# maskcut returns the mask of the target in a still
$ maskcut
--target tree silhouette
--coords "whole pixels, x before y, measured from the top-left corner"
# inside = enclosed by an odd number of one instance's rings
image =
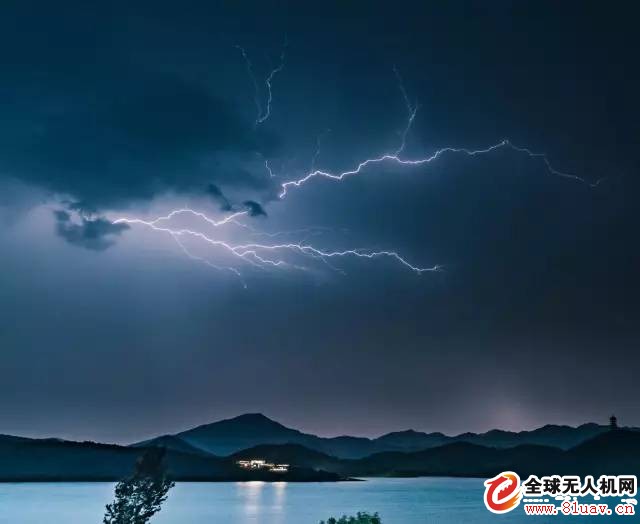
[[[326,522],[326,524],[381,524],[381,520],[377,513],[371,515],[365,512],[358,512],[356,516],[352,516],[350,517],[344,516],[338,519],[333,518],[329,518]],[[325,524],[325,521],[321,521],[320,524]]]
[[[106,505],[106,512],[102,524],[146,524],[153,515],[160,511],[162,503],[166,500],[168,492],[175,484],[166,478],[166,469],[164,461],[165,455],[165,448],[150,448],[138,459],[132,476],[119,482],[115,488],[115,499],[113,503]]]

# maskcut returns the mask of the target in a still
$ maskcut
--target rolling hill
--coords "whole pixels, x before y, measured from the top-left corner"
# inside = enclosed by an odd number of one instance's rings
[[[257,457],[303,466],[307,468],[318,468],[351,477],[384,476],[442,476],[489,477],[506,470],[514,470],[524,477],[530,474],[542,475],[565,474],[587,475],[616,474],[640,474],[640,433],[622,430],[606,432],[569,450],[546,446],[528,444],[507,448],[488,447],[466,442],[455,442],[417,452],[388,452],[378,453],[358,460],[340,459],[297,445],[264,445],[245,450],[234,455],[238,459]]]
[[[314,450],[344,458],[358,458],[372,453],[377,450],[372,440],[365,438],[347,437],[324,438],[289,428],[261,414],[247,414],[201,426],[170,436],[178,440],[173,443],[181,442],[205,452],[220,456],[226,456],[251,447],[263,444],[299,444]],[[158,439],[152,439],[135,445],[154,445]],[[167,439],[163,435],[160,439]]]
[[[352,437],[323,438],[292,429],[259,414],[249,414],[197,427],[174,435],[166,435],[128,446],[66,441],[58,439],[37,439],[0,435],[0,481],[59,480],[117,480],[128,475],[145,447],[162,447],[167,449],[168,475],[175,480],[227,481],[232,480],[339,480],[346,477],[369,476],[489,476],[503,470],[511,469],[521,474],[640,474],[640,432],[635,429],[610,431],[608,427],[592,424],[575,427],[563,426],[546,426],[532,431],[514,432],[495,430],[480,434],[468,433],[456,436],[412,431],[394,432],[375,439]],[[237,466],[236,460],[260,458],[277,463],[288,463],[294,467],[285,475],[243,470]]]
[[[0,482],[49,481],[116,481],[129,475],[133,470],[135,462],[145,449],[88,442],[73,442],[54,439],[17,439],[13,437],[0,437]],[[207,455],[201,452],[191,453],[182,451],[168,450],[166,458],[168,475],[172,480],[193,481],[237,481],[260,480],[313,481],[333,481],[341,479],[337,474],[302,468],[293,468],[286,474],[263,471],[248,471],[238,468],[234,460]]]
[[[531,431],[514,432],[499,430],[492,430],[485,433],[465,433],[455,436],[448,436],[438,432],[427,433],[410,430],[390,433],[374,439],[344,436],[328,438],[305,433],[285,426],[261,414],[246,414],[237,417],[199,426],[173,435],[167,435],[133,445],[165,445],[171,449],[183,450],[187,447],[220,456],[226,456],[254,446],[265,444],[297,444],[322,453],[345,459],[360,459],[376,453],[393,451],[408,452],[418,451],[458,442],[475,444],[488,447],[507,448],[528,445],[550,446],[562,449],[569,449],[598,435],[608,432],[608,426],[589,423],[577,427],[554,425],[547,425]]]

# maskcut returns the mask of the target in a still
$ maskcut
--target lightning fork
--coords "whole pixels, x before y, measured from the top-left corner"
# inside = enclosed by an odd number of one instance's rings
[[[308,244],[304,241],[274,244],[246,243],[233,243],[213,238],[200,231],[186,228],[177,229],[168,225],[175,217],[185,214],[198,218],[214,228],[235,225],[251,231],[255,235],[261,235],[272,238],[292,232],[261,233],[236,219],[249,214],[246,210],[234,212],[219,220],[214,220],[203,213],[189,208],[181,208],[152,220],[121,218],[114,220],[114,224],[122,223],[143,225],[156,231],[170,234],[189,258],[203,262],[218,270],[229,270],[242,279],[239,270],[233,267],[222,267],[191,253],[181,240],[181,236],[192,236],[224,251],[243,262],[260,269],[292,267],[298,269],[308,269],[293,264],[282,258],[266,258],[265,253],[295,253],[301,256],[321,261],[333,269],[341,271],[330,264],[329,259],[348,257],[372,259],[386,257],[394,260],[417,274],[442,271],[443,266],[421,267],[414,265],[395,251],[375,251],[360,249],[326,251]],[[541,159],[550,174],[579,182],[596,188],[605,178],[592,182],[576,175],[560,171],[553,167],[546,154],[534,152],[528,148],[514,145],[507,139],[481,149],[446,147],[437,150],[429,156],[423,158],[409,159],[401,156],[405,148],[407,136],[413,124],[419,105],[411,103],[399,72],[393,68],[408,114],[407,122],[402,132],[400,145],[394,152],[363,160],[352,169],[337,173],[314,168],[320,151],[320,137],[318,137],[316,151],[312,159],[311,170],[302,177],[281,183],[279,197],[284,200],[290,188],[299,187],[314,178],[319,177],[341,182],[346,177],[362,174],[369,166],[386,163],[392,163],[403,166],[417,166],[433,162],[447,154],[463,154],[471,157],[487,154],[501,148],[507,148],[535,159]],[[284,68],[286,42],[280,57],[280,64],[270,72],[265,82],[268,93],[267,103],[264,112],[259,100],[258,87],[251,63],[244,49],[238,46],[244,58],[255,89],[258,114],[256,126],[266,121],[271,111],[273,78]],[[271,179],[275,177],[267,159],[264,165]]]
[[[585,184],[593,188],[597,187],[606,177],[592,182],[576,175],[562,172],[554,168],[549,161],[546,153],[536,153],[526,148],[517,146],[507,139],[482,149],[473,150],[465,148],[444,147],[436,151],[431,155],[425,158],[409,159],[401,158],[397,153],[388,153],[362,161],[353,169],[338,173],[333,173],[321,170],[315,170],[298,179],[287,181],[281,184],[281,190],[278,197],[282,199],[287,195],[289,187],[299,187],[314,178],[321,177],[336,181],[341,181],[347,177],[361,174],[366,167],[387,162],[405,166],[416,166],[433,162],[448,153],[456,153],[471,156],[483,155],[501,148],[509,148],[515,151],[526,154],[531,158],[541,158],[549,173]]]
[[[265,81],[265,85],[267,89],[267,96],[266,107],[263,114],[256,119],[256,126],[261,124],[267,120],[270,116],[271,112],[271,106],[273,98],[272,89],[272,82],[275,76],[283,70],[285,61],[285,55],[287,44],[286,40],[280,55],[280,61],[278,66],[271,70]]]
[[[254,102],[256,107],[257,113],[256,119],[254,125],[256,127],[265,122],[271,116],[271,108],[273,97],[272,83],[276,75],[284,69],[286,49],[288,44],[286,39],[279,57],[279,64],[271,69],[264,82],[267,94],[266,102],[264,108],[260,98],[260,89],[254,72],[253,65],[245,49],[239,45],[235,45],[235,48],[239,50],[245,63],[247,71],[254,89]]]

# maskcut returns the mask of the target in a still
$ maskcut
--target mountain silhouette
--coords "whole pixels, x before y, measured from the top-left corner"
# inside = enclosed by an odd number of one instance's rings
[[[166,447],[169,476],[175,480],[258,480],[319,481],[368,476],[493,476],[501,471],[512,470],[523,476],[530,474],[546,475],[555,474],[595,475],[606,474],[640,474],[640,431],[632,428],[611,430],[608,426],[585,424],[577,427],[548,425],[531,431],[513,432],[494,430],[482,434],[469,433],[453,436],[436,433],[423,433],[411,430],[390,433],[375,439],[348,436],[329,438],[320,437],[289,428],[261,414],[248,414],[200,426],[172,435],[165,435],[129,446],[67,441],[59,439],[33,439],[0,434],[0,481],[61,480],[116,480],[127,475],[144,449],[150,447]],[[279,475],[264,471],[248,471],[238,467],[236,460],[255,458],[292,465],[288,473]]]
[[[389,452],[377,453],[361,459],[340,459],[297,445],[264,445],[241,451],[233,456],[239,459],[248,459],[254,457],[328,471],[351,477],[384,476],[440,476],[491,477],[502,471],[512,470],[518,472],[523,478],[533,473],[540,476],[557,474],[588,475],[598,476],[605,474],[640,474],[640,433],[621,430],[602,434],[574,448],[563,450],[556,447],[528,444],[507,448],[488,447],[466,442],[455,442],[417,452]]]
[[[237,417],[203,425],[171,436],[180,440],[167,444],[170,448],[177,449],[180,441],[205,452],[220,456],[226,456],[245,449],[262,444],[299,444],[318,451],[344,458],[358,458],[377,451],[374,441],[366,438],[352,437],[344,437],[324,438],[289,428],[261,414],[257,413],[241,415]],[[134,445],[158,445],[157,439],[151,439]],[[167,439],[164,435],[161,439]]]
[[[609,427],[592,423],[575,426],[547,425],[531,431],[514,432],[501,430],[493,430],[483,433],[465,433],[450,437],[439,432],[427,433],[410,430],[389,433],[375,439],[345,436],[327,438],[305,433],[285,426],[261,414],[248,414],[203,425],[175,434],[145,441],[134,445],[164,445],[171,449],[184,450],[183,444],[219,456],[227,456],[245,449],[264,444],[298,444],[313,450],[343,459],[360,459],[376,453],[391,451],[411,452],[419,451],[452,443],[463,442],[498,448],[509,448],[528,444],[569,449],[598,435],[609,432]]]
[[[123,478],[130,474],[137,460],[146,448],[130,447],[89,442],[74,442],[55,439],[18,439],[14,437],[0,436],[0,482],[51,481],[115,481]],[[239,468],[233,459],[208,455],[198,450],[192,453],[168,449],[166,456],[168,475],[172,480],[193,481],[245,481],[252,480],[275,481],[335,481],[340,479],[340,475],[293,466],[288,473],[273,473],[266,471],[247,471]]]

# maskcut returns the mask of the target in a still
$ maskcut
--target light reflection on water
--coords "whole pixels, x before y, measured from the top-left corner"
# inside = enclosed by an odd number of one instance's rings
[[[495,516],[485,509],[482,500],[484,490],[481,479],[423,478],[419,479],[372,479],[365,482],[321,483],[270,483],[258,482],[236,483],[179,483],[171,492],[161,512],[151,520],[152,524],[317,524],[321,519],[344,514],[353,514],[360,510],[380,513],[384,524],[494,524],[498,521],[512,523],[539,522],[563,522],[566,517],[525,517],[521,508],[505,515]],[[111,501],[113,496],[113,483],[37,483],[33,484],[0,484],[0,524],[88,524],[101,522],[105,504]],[[620,517],[571,518],[571,523],[621,521]]]
[[[238,499],[242,501],[241,505],[243,508],[248,521],[255,519],[259,516],[261,508],[264,504],[262,501],[262,494],[265,483],[261,481],[253,481],[249,482],[240,482],[236,483]]]

